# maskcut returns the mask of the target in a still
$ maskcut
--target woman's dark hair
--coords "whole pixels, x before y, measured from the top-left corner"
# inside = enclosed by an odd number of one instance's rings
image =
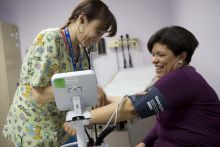
[[[79,15],[83,14],[87,17],[88,21],[91,21],[95,19],[100,19],[103,23],[103,30],[107,32],[108,34],[107,36],[111,37],[115,35],[117,31],[117,24],[116,20],[114,16],[109,9],[107,5],[100,0],[84,0],[83,2],[79,3],[73,11],[67,22],[62,28],[64,28],[71,24],[71,23],[77,19]]]
[[[194,35],[189,31],[182,27],[178,26],[173,26],[169,27],[166,27],[161,29],[152,35],[149,40],[147,44],[148,49],[151,54],[153,46],[155,43],[159,43],[163,45],[166,45],[174,54],[176,56],[180,54],[185,51],[186,53],[187,51],[187,55],[185,60],[186,64],[189,64],[192,56],[199,43],[198,42]]]

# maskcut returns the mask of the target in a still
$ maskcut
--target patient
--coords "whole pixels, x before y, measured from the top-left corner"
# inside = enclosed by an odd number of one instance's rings
[[[220,147],[220,104],[219,99],[215,91],[207,82],[196,70],[193,66],[189,65],[194,52],[198,45],[198,41],[193,34],[184,28],[177,26],[172,26],[170,27],[166,27],[161,29],[152,35],[149,40],[147,45],[148,49],[152,56],[152,62],[155,67],[156,77],[158,80],[143,93],[134,95],[126,96],[119,110],[118,109],[117,122],[121,121],[133,119],[137,117],[144,118],[154,115],[156,115],[157,121],[155,126],[148,135],[146,135],[142,142],[135,147],[175,147],[184,146],[189,147],[193,146],[216,147]],[[115,109],[118,103],[114,102],[106,106],[90,111],[91,115],[90,123],[104,123],[108,121]],[[67,125],[64,126],[66,131],[73,134],[76,132]]]

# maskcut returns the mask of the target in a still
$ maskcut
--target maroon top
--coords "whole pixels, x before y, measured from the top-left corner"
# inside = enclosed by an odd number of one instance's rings
[[[206,81],[192,66],[186,66],[173,71],[166,75],[156,82],[154,86],[162,93],[164,97],[168,104],[168,109],[162,112],[157,115],[157,123],[150,133],[145,137],[143,141],[147,147],[151,146],[158,147],[220,147],[220,104],[219,99],[217,95],[213,89]]]

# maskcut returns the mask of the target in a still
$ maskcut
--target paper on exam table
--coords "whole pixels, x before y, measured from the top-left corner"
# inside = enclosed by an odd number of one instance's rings
[[[104,90],[108,96],[123,96],[127,94],[129,94],[128,95],[137,93],[145,90],[145,88],[149,85],[155,74],[155,71],[153,66],[149,65],[145,66],[138,67],[130,68],[129,68],[121,70],[115,74],[115,75],[111,81],[105,86]]]

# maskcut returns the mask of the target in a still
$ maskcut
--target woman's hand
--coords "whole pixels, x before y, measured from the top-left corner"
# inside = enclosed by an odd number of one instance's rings
[[[49,87],[40,88],[42,87],[30,87],[31,96],[34,102],[39,105],[42,105],[46,103],[53,102],[55,101],[55,98],[54,98],[52,86],[47,86]]]
[[[143,143],[140,143],[135,146],[136,147],[145,147],[147,146]]]
[[[75,134],[76,136],[76,130],[70,126],[71,125],[67,122],[65,122],[63,126],[65,131],[70,135],[74,136]]]
[[[97,107],[101,107],[106,105],[110,103],[108,100],[106,95],[102,88],[98,86],[97,88],[98,90],[98,103]]]

